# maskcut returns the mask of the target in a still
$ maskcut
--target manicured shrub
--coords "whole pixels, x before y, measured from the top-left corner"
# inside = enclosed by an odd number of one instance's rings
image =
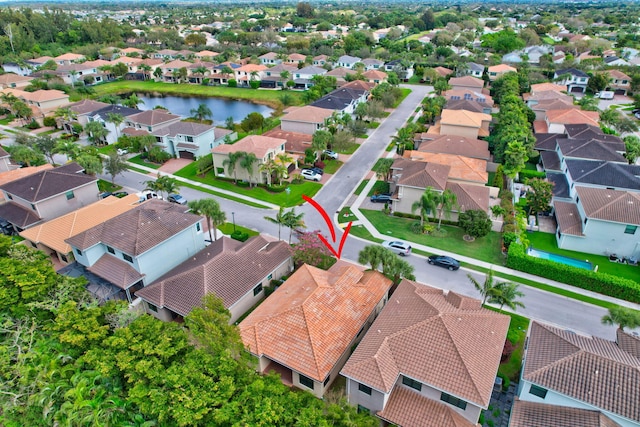
[[[530,170],[523,170],[519,172],[519,181],[524,182],[528,179],[536,178],[540,178],[544,179],[546,176],[545,172],[542,172]]]
[[[228,86],[231,87],[235,87],[233,88],[237,87],[237,81],[234,79],[229,79],[228,82]]]
[[[469,210],[459,214],[459,226],[469,235],[476,238],[484,237],[491,231],[492,223],[486,212],[479,210]]]
[[[246,233],[241,231],[234,231],[230,236],[231,238],[242,242],[246,241],[249,237],[250,236]]]
[[[43,119],[43,123],[45,127],[56,127],[57,124],[55,118],[53,117],[46,117]]]
[[[32,120],[30,123],[25,126],[27,128],[33,130],[33,129],[37,129],[41,127],[37,121],[36,120]]]
[[[280,193],[285,191],[288,185],[288,183],[284,185],[271,185],[266,187],[268,191],[275,193]]]
[[[167,161],[171,158],[170,154],[164,151],[159,147],[156,146],[151,149],[148,153],[148,157],[151,162],[157,163],[161,164]]]
[[[254,80],[249,82],[251,88],[254,89],[258,89],[260,86],[260,81],[256,81]]]

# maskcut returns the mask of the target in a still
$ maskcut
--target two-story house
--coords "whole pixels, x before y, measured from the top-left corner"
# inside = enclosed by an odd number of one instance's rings
[[[143,130],[151,133],[160,128],[179,122],[181,118],[180,116],[158,109],[145,111],[127,116],[124,123],[126,127],[138,130]]]
[[[298,107],[293,107],[287,110],[285,115],[281,119],[281,130],[289,132],[294,132],[312,135],[317,131],[325,127],[326,120],[332,116],[333,111],[328,109],[310,106]]]
[[[260,83],[260,87],[272,89],[285,87],[290,80],[293,79],[298,70],[297,66],[281,63],[263,71]]]
[[[122,134],[123,129],[127,126],[126,122],[128,118],[142,112],[139,109],[126,107],[115,104],[108,104],[108,105],[96,111],[93,111],[87,118],[88,122],[99,122],[103,127],[109,131],[102,142],[104,143],[111,144],[115,143]],[[120,115],[124,120],[118,124],[111,121],[112,115]]]
[[[363,60],[359,57],[357,57],[346,55],[341,55],[337,60],[335,64],[336,69],[337,68],[342,67],[342,68],[353,69],[355,65]]]
[[[165,151],[174,156],[192,160],[206,155],[210,155],[212,149],[218,145],[223,144],[227,135],[234,140],[238,135],[231,130],[215,127],[210,125],[192,122],[179,121],[153,131],[151,135],[154,135],[159,146]]]
[[[359,103],[366,102],[370,91],[363,88],[347,87],[343,86],[333,91],[309,105],[336,111],[339,113],[343,113],[352,114]]]
[[[492,82],[496,80],[506,73],[513,72],[517,72],[517,68],[504,64],[499,64],[497,65],[488,67],[487,71],[489,79]]]
[[[76,262],[120,291],[117,297],[133,302],[136,291],[151,283],[175,267],[205,248],[205,240],[203,230],[203,219],[199,216],[185,212],[188,208],[152,198],[132,209],[65,240],[71,246]]]
[[[467,67],[465,71],[467,75],[478,78],[482,78],[485,68],[485,66],[477,63],[470,62],[466,65]]]
[[[327,64],[330,64],[328,55],[319,55],[315,57],[314,57],[311,65],[323,67]]]
[[[250,86],[250,81],[260,81],[266,70],[268,70],[268,67],[264,65],[246,64],[235,69],[234,73],[237,83],[239,87],[246,87]]]
[[[472,427],[477,425],[481,411],[488,408],[510,321],[509,317],[483,308],[480,301],[449,291],[440,290],[405,279],[400,283],[388,302],[340,373],[347,379],[347,400],[361,411],[376,415],[386,423],[401,426],[439,427],[446,426]]]
[[[268,66],[278,65],[278,64],[282,63],[282,61],[275,52],[268,52],[258,57],[259,61],[260,59],[261,64]]]
[[[367,58],[361,61],[364,65],[365,71],[374,70],[379,70],[384,68],[384,61],[378,59],[372,58]]]
[[[384,67],[386,72],[393,72],[397,74],[399,78],[404,79],[410,79],[414,75],[414,71],[413,64],[403,64],[402,60],[397,59],[386,62]]]
[[[585,72],[574,68],[569,68],[567,69],[559,70],[555,71],[554,76],[554,80],[563,85],[567,87],[567,92],[571,93],[572,92],[585,93],[588,85],[589,77]]]
[[[0,205],[0,218],[3,218],[13,225],[14,229],[18,232],[28,228],[40,222],[52,219],[80,208],[96,201],[99,193],[96,177],[84,174],[83,169],[76,163],[70,163],[51,169],[43,170],[25,177],[3,184],[0,188],[7,203]]]
[[[429,128],[428,133],[435,135],[453,135],[476,139],[480,137],[485,137],[489,135],[489,128],[492,118],[490,115],[466,110],[455,110],[443,109],[440,118],[435,125]]]
[[[386,302],[392,282],[377,271],[362,271],[354,266],[339,262],[326,271],[304,264],[295,273],[239,324],[240,335],[249,352],[258,359],[258,371],[262,373],[279,372],[283,383],[308,391],[321,398],[339,374],[340,370],[350,355],[352,347],[358,343]]]
[[[89,117],[93,116],[95,112],[109,106],[108,102],[106,103],[88,99],[85,99],[71,104],[67,107],[74,113],[75,117],[70,120],[69,122],[67,118],[61,118],[62,122],[62,126],[67,132],[71,133],[73,123],[76,122],[84,127],[89,121]]]
[[[73,53],[65,53],[52,59],[60,66],[67,65],[74,63],[78,63],[87,59],[84,55]]]
[[[618,95],[627,95],[627,93],[631,88],[631,77],[621,71],[612,69],[605,72],[610,80],[607,89],[613,91]]]
[[[454,77],[449,80],[449,84],[452,90],[467,90],[476,92],[481,93],[484,86],[484,81],[480,78],[469,76],[465,76],[461,77]]]
[[[33,112],[42,117],[47,113],[52,111],[60,107],[64,107],[69,105],[69,95],[62,91],[54,89],[46,90],[42,90],[42,89],[31,92],[23,91],[19,89],[3,89],[2,93],[7,94],[11,94],[23,101],[28,105],[32,107]]]
[[[192,309],[201,305],[202,299],[206,294],[213,294],[222,299],[224,306],[231,312],[230,323],[234,323],[265,296],[264,289],[270,286],[270,281],[279,279],[293,270],[293,265],[290,248],[285,241],[270,241],[261,236],[256,236],[243,243],[226,237],[220,238],[137,293],[145,303],[146,312],[162,320],[168,321],[186,317]]]
[[[323,68],[315,66],[307,66],[291,73],[295,84],[294,89],[305,90],[314,85],[313,80],[312,80],[314,76],[321,76],[327,73],[327,70]]]
[[[258,135],[249,135],[233,144],[222,144],[212,149],[213,163],[213,168],[215,176],[224,176],[238,180],[247,181],[251,183],[262,183],[271,184],[271,177],[266,171],[262,170],[260,166],[270,161],[275,161],[278,155],[284,153],[286,140]],[[240,159],[238,159],[232,164],[230,158],[230,154],[239,152],[246,153],[251,153],[256,156],[257,161],[251,166],[250,170],[240,166]]]
[[[287,64],[292,64],[298,66],[300,65],[298,64],[304,64],[306,60],[306,55],[301,54],[297,53],[292,53],[287,56],[286,61]]]

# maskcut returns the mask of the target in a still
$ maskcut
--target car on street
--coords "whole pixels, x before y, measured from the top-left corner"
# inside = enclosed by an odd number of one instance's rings
[[[320,181],[322,176],[315,171],[311,169],[302,169],[301,172],[302,177],[308,180],[316,181]]]
[[[382,246],[401,256],[406,256],[410,254],[412,247],[408,244],[404,242],[400,241],[382,241]]]
[[[428,258],[429,264],[438,266],[449,269],[451,271],[458,270],[460,267],[460,262],[452,257],[446,256],[437,255],[433,255]]]
[[[636,112],[635,114],[634,112],[634,116],[638,119],[640,119],[640,112]]]
[[[99,198],[102,199],[103,199],[112,195],[114,193],[107,191],[104,192],[99,194]]]
[[[339,156],[335,151],[329,150],[324,150],[323,152],[324,156],[332,159],[337,160]]]
[[[170,194],[167,199],[169,202],[178,204],[183,205],[187,204],[187,200],[182,196],[178,194]]]
[[[382,193],[380,194],[375,194],[371,196],[370,201],[374,203],[387,203],[391,202],[391,194],[387,193]]]

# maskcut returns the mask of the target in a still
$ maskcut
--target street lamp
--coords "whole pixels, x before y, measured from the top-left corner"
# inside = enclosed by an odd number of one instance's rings
[[[236,232],[235,217],[235,212],[232,212],[233,229],[234,234]]]

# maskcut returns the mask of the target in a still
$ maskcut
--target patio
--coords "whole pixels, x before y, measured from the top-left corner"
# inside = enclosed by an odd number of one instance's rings
[[[85,288],[101,303],[111,300],[126,300],[126,295],[123,290],[90,272],[81,265],[76,262],[70,264],[57,271],[59,274],[75,278],[82,276],[86,278],[88,282]]]

